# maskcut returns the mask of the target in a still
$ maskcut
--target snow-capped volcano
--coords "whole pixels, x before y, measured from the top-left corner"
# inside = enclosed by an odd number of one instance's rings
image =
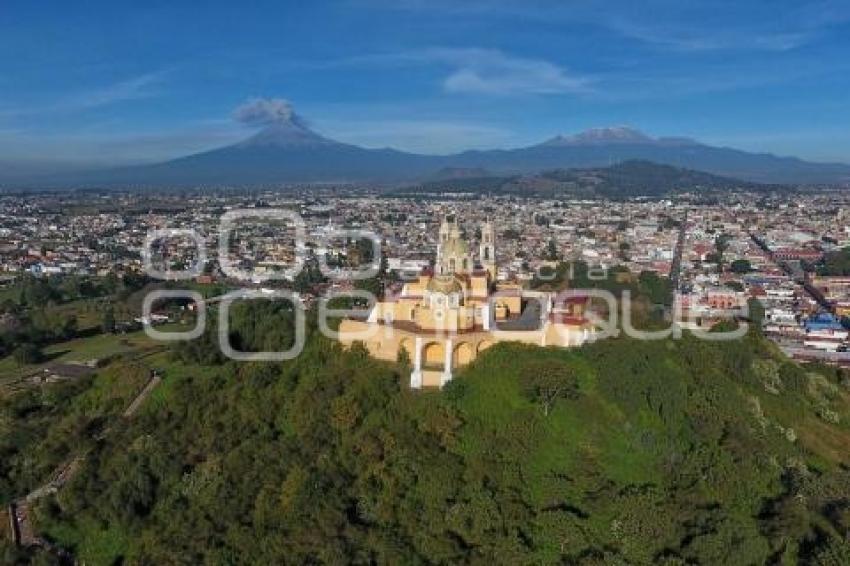
[[[545,142],[544,145],[597,145],[613,143],[652,143],[657,140],[636,129],[625,126],[617,126],[615,127],[606,127],[589,129],[579,133],[571,135],[559,135]]]

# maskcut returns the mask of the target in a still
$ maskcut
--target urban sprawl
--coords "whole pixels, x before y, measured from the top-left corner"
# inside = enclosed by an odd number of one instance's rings
[[[307,257],[306,270],[321,257],[331,269],[341,269],[362,249],[343,236],[345,230],[377,234],[385,271],[394,275],[384,292],[399,291],[404,280],[430,268],[438,245],[438,226],[446,215],[455,216],[470,242],[478,243],[478,226],[487,221],[493,224],[497,241],[497,281],[517,281],[527,286],[549,284],[555,273],[567,273],[565,287],[570,287],[567,265],[583,265],[587,272],[622,280],[652,273],[667,281],[668,296],[657,297],[654,307],[666,321],[676,318],[706,329],[726,320],[755,322],[787,355],[799,360],[849,365],[847,319],[850,315],[850,273],[847,268],[850,239],[850,198],[839,194],[795,195],[733,194],[712,199],[685,194],[670,200],[551,200],[513,196],[433,195],[426,197],[394,197],[367,192],[341,197],[333,192],[227,193],[200,195],[105,193],[7,195],[0,197],[0,285],[11,288],[24,278],[85,277],[102,278],[144,274],[143,249],[151,230],[192,229],[203,238],[208,260],[192,277],[192,284],[263,288],[292,285],[300,278],[268,278],[291,267],[297,256]],[[259,219],[245,219],[231,235],[228,247],[231,261],[251,278],[235,280],[222,271],[217,250],[221,216],[239,209],[284,209],[297,212],[306,225],[306,240],[296,247],[291,227]],[[198,243],[188,237],[162,237],[154,243],[154,257],[165,273],[187,272],[199,257]],[[307,306],[328,290],[350,290],[354,283],[318,277],[295,286]]]

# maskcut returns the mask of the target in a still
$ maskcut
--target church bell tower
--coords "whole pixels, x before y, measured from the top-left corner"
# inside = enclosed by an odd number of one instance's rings
[[[491,280],[495,280],[496,276],[495,241],[495,231],[492,223],[489,220],[484,222],[481,228],[481,239],[479,253],[479,258],[482,265],[488,272],[491,276]]]

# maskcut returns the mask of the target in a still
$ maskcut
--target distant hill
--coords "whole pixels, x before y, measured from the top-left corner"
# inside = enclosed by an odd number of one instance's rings
[[[474,179],[487,178],[492,176],[492,174],[483,168],[471,168],[445,167],[432,176],[432,180],[436,181],[462,179]]]
[[[593,129],[571,136],[558,136],[539,144],[521,148],[467,151],[450,155],[421,155],[387,148],[371,149],[332,140],[310,130],[301,119],[293,117],[271,124],[249,139],[236,144],[156,164],[59,175],[16,177],[14,184],[7,178],[5,186],[82,186],[90,187],[129,186],[146,187],[225,186],[297,183],[366,183],[389,184],[417,182],[448,178],[477,178],[481,176],[514,176],[556,169],[605,167],[615,163],[640,160],[700,171],[750,182],[796,184],[850,184],[850,164],[812,163],[795,158],[751,153],[729,148],[709,146],[687,138],[654,138],[636,130],[622,127]]]
[[[412,188],[403,189],[404,192],[463,192],[501,194],[519,194],[549,196],[561,195],[613,197],[658,196],[679,192],[698,190],[718,191],[736,189],[761,190],[777,187],[715,175],[708,173],[640,160],[630,160],[609,167],[560,169],[546,171],[536,174],[501,177],[470,177],[430,181]]]

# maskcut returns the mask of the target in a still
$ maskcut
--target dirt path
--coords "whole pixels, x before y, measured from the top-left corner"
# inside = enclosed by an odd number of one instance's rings
[[[30,515],[31,504],[44,497],[55,493],[65,485],[76,473],[81,467],[86,457],[86,453],[81,453],[60,465],[54,472],[50,480],[46,483],[32,491],[24,497],[14,502],[11,507],[12,511],[13,533],[17,534],[17,541],[20,546],[49,546],[45,541],[37,536],[34,532]],[[152,371],[150,380],[137,395],[122,414],[122,418],[128,419],[132,418],[162,379],[156,371]],[[108,427],[98,436],[103,439],[112,427]]]
[[[123,418],[131,418],[138,410],[161,381],[161,378],[158,373],[154,372],[148,383],[139,394],[126,409],[123,414]]]

